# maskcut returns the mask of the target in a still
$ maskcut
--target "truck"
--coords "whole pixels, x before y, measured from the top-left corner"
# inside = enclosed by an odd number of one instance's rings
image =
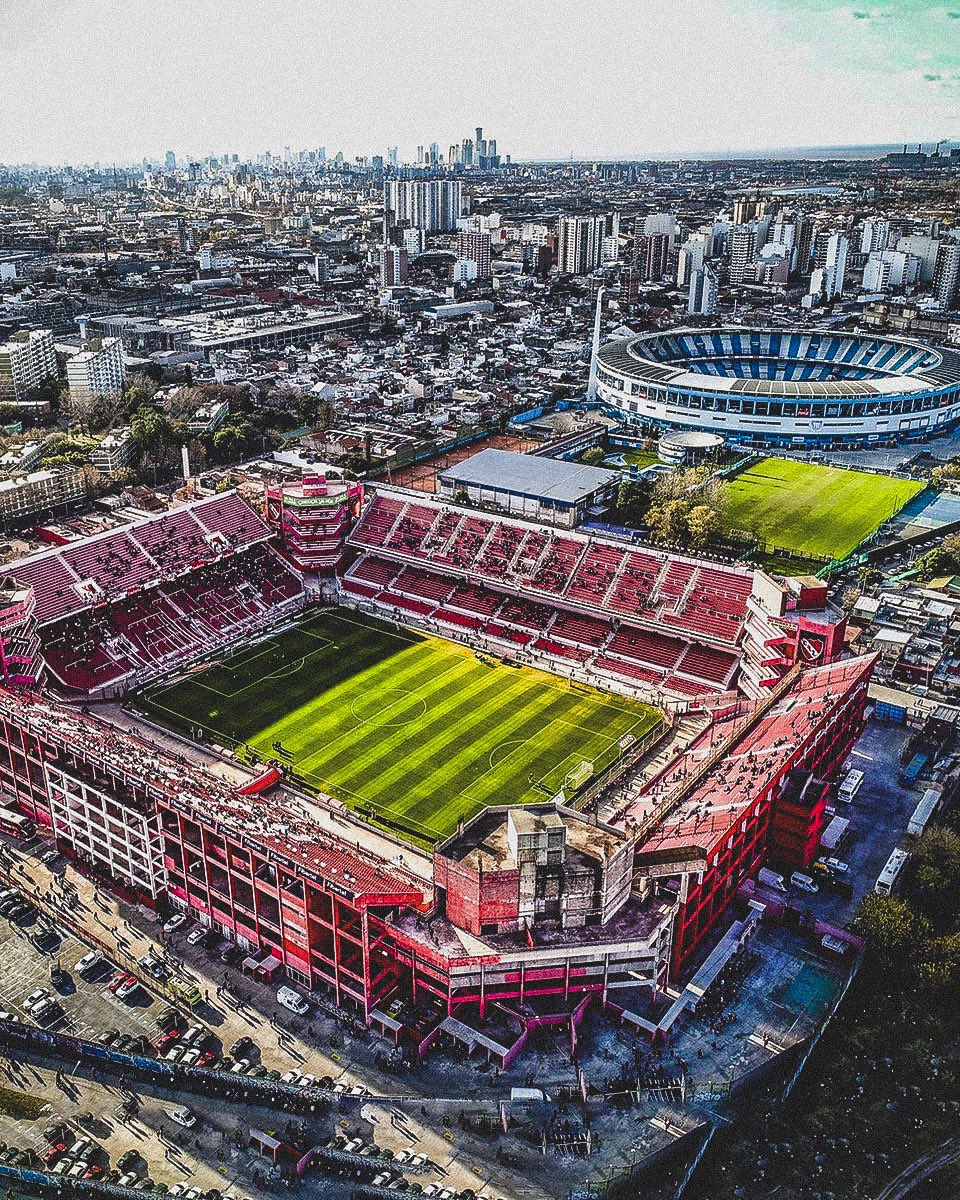
[[[783,876],[767,868],[761,868],[758,874],[757,879],[759,884],[769,890],[785,893],[787,890]]]
[[[850,822],[846,817],[834,817],[825,828],[820,838],[820,847],[827,852],[832,852],[836,850],[848,829]]]
[[[908,764],[900,773],[899,779],[902,786],[912,788],[916,786],[920,775],[928,763],[929,756],[924,753],[918,753],[912,758]]]

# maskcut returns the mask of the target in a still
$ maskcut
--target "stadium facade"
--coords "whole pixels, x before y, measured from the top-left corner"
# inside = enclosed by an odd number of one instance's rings
[[[628,425],[678,430],[702,430],[722,435],[728,442],[753,446],[809,449],[891,445],[927,437],[956,423],[960,416],[960,356],[954,351],[904,339],[822,330],[717,328],[672,330],[611,342],[598,350],[597,398],[604,410]]]
[[[279,969],[422,1053],[441,1041],[509,1063],[539,1023],[575,1028],[590,1001],[655,1038],[663,1033],[651,1003],[688,974],[730,921],[740,885],[766,860],[791,870],[809,865],[823,824],[827,790],[863,723],[872,658],[840,659],[844,627],[817,580],[787,580],[486,514],[394,489],[381,489],[331,554],[352,564],[334,579],[339,601],[616,691],[657,697],[677,712],[701,707],[701,732],[657,773],[644,775],[627,756],[615,766],[617,805],[587,819],[564,794],[521,808],[487,808],[428,851],[411,845],[404,855],[374,827],[332,799],[288,787],[277,764],[264,764],[238,785],[186,742],[171,754],[129,713],[115,726],[76,705],[77,697],[110,696],[262,635],[298,611],[312,593],[266,523],[235,494],[228,493],[12,564],[4,570],[0,621],[5,677],[0,693],[0,786],[10,802],[88,869],[153,906],[183,910],[246,950],[245,970],[272,974]]]

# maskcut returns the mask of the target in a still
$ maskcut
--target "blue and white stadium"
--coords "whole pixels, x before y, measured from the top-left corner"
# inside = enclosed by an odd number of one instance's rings
[[[596,396],[604,411],[628,425],[714,432],[732,443],[808,449],[891,445],[924,438],[960,420],[960,353],[904,339],[812,330],[730,329],[686,329],[653,333],[609,343],[598,350]]]

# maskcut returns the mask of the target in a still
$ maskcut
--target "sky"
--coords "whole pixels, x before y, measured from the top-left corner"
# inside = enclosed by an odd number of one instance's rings
[[[808,0],[394,0],[4,0],[0,86],[0,163],[125,162],[158,157],[171,148],[180,157],[326,147],[328,154],[373,155],[397,144],[402,161],[435,140],[443,153],[479,126],[515,159],[653,157],[716,152],[960,139],[960,1],[895,0],[878,6]]]

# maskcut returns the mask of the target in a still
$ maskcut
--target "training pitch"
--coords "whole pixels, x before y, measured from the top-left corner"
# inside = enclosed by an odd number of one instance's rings
[[[581,784],[617,758],[622,737],[640,738],[661,720],[656,709],[523,666],[509,666],[462,646],[344,610],[324,612],[218,662],[142,694],[139,702],[155,720],[194,738],[236,746],[248,760],[252,749],[263,760],[281,758],[307,788],[325,792],[421,840],[434,841],[454,831],[458,821],[494,804],[539,802]]]
[[[730,501],[729,522],[732,528],[752,531],[767,545],[812,558],[842,558],[925,487],[922,482],[768,457],[746,468],[730,480]]]

